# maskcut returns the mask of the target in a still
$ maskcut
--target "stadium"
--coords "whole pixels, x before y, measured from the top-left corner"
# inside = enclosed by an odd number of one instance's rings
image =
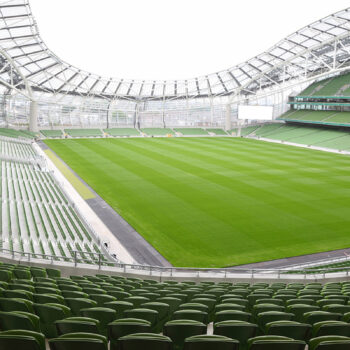
[[[173,350],[350,350],[350,201],[350,8],[331,14],[296,31],[262,53],[227,69],[185,80],[142,80],[99,76],[68,63],[44,44],[29,0],[2,0],[0,4],[0,193],[0,349],[59,350]]]

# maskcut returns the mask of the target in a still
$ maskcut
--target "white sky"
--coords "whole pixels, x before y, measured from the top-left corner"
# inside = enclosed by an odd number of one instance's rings
[[[184,79],[207,74],[227,68],[244,61],[264,51],[288,35],[316,20],[343,9],[349,6],[349,0],[324,1],[320,0],[295,0],[291,1],[275,0],[249,0],[242,1],[226,0],[38,0],[29,0],[42,37],[50,49],[63,60],[82,69],[107,77],[143,79]]]

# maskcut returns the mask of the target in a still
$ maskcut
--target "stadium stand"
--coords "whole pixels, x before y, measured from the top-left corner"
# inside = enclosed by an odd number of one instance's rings
[[[317,97],[342,96],[350,96],[350,73],[344,74],[314,82],[300,93],[299,92],[298,97],[304,97],[308,96]]]
[[[345,129],[332,129],[313,126],[311,127],[289,124],[284,124],[276,128],[272,128],[267,125],[260,128],[256,134],[256,136],[275,140],[286,141],[300,144],[309,145],[333,149],[340,150],[350,150],[350,133]]]
[[[326,349],[330,350],[347,349],[350,345],[350,307],[347,303],[349,299],[350,281],[321,283],[287,282],[223,282],[161,281],[124,276],[115,274],[77,275],[62,278],[59,270],[6,263],[0,262],[0,282],[1,286],[0,309],[0,347],[12,349],[20,343],[23,348],[44,350],[46,338],[51,350],[90,349],[95,350],[135,349],[184,349],[253,350],[274,349],[285,350]]]
[[[37,155],[34,150],[30,144],[22,143],[0,140],[0,154],[2,157],[6,157],[23,159],[30,160],[28,159],[33,159],[37,157]]]
[[[294,111],[289,111],[278,118],[278,119],[287,121],[302,122],[306,122],[304,123],[310,122],[320,124],[329,125],[350,126],[350,112],[342,112],[331,110],[325,111],[303,110],[292,110]]]
[[[36,133],[25,130],[18,130],[7,128],[0,128],[0,136],[4,136],[12,138],[22,138],[31,139],[38,136],[38,134]]]
[[[154,136],[160,136],[173,135],[175,134],[173,130],[169,128],[144,128],[140,130],[147,135]]]
[[[1,248],[9,252],[13,251],[38,255],[46,255],[53,256],[58,260],[75,257],[76,251],[83,253],[78,253],[78,258],[89,260],[95,259],[95,256],[85,256],[90,253],[100,253],[100,250],[76,212],[72,207],[50,173],[41,170],[36,163],[31,161],[39,158],[31,144],[0,140],[0,149],[1,185],[0,189],[1,201]]]
[[[223,129],[215,128],[209,128],[205,130],[208,131],[206,132],[212,133],[216,135],[222,136],[223,135],[227,135],[227,134]]]
[[[74,137],[96,137],[103,136],[101,130],[99,129],[66,129],[64,130],[69,136]]]
[[[104,129],[103,131],[109,135],[112,136],[140,136],[140,134],[138,130],[134,128],[110,128],[108,129]]]
[[[48,138],[61,138],[63,135],[61,130],[40,130],[40,133],[44,136]]]
[[[207,131],[201,128],[176,128],[175,131],[182,134],[182,135],[189,136],[204,135],[208,135]]]
[[[247,136],[251,134],[255,133],[255,131],[259,129],[262,126],[258,125],[253,125],[255,126],[249,126],[241,128],[241,136]],[[236,136],[238,135],[238,130],[237,128],[229,131],[230,134]]]

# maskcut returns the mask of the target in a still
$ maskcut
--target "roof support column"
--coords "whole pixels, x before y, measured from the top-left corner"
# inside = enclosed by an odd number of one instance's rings
[[[38,117],[38,104],[36,100],[31,100],[30,102],[30,106],[29,123],[29,131],[36,132],[38,132],[38,121],[37,123]]]
[[[226,115],[225,126],[225,130],[227,131],[231,129],[231,106],[232,105],[228,104],[226,106]]]

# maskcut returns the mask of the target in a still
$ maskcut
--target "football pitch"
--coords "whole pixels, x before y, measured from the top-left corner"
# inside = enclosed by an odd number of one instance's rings
[[[46,144],[59,156],[106,201],[167,259],[175,266],[198,267],[223,267],[350,247],[350,157],[341,155],[246,139],[229,138],[129,138],[125,139],[88,139],[46,140]]]

